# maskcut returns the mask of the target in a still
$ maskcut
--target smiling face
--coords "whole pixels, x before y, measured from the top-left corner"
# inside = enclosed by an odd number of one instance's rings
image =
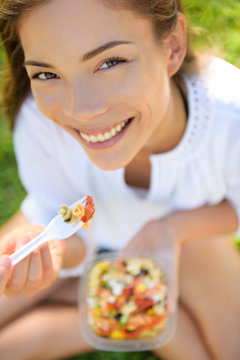
[[[175,94],[171,77],[175,70],[174,55],[170,45],[170,38],[158,45],[154,39],[151,22],[138,17],[129,10],[113,10],[106,6],[99,0],[78,1],[74,0],[54,0],[42,4],[20,18],[19,25],[19,34],[25,56],[25,65],[29,76],[34,97],[41,112],[59,125],[76,138],[83,147],[91,160],[97,166],[106,170],[113,170],[128,165],[142,149],[150,154],[157,152],[172,139],[176,128],[174,113],[175,113],[173,98]]]

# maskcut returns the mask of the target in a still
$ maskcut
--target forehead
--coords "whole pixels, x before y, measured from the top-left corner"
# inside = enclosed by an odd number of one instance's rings
[[[137,44],[142,42],[148,41],[150,36],[152,38],[151,24],[148,20],[138,17],[131,11],[127,10],[113,9],[109,7],[100,0],[51,0],[40,5],[34,8],[29,12],[22,15],[19,21],[18,28],[20,37],[24,50],[33,49],[34,46],[36,52],[42,52],[46,45],[56,49],[62,46],[69,47],[74,47],[80,44],[83,52],[88,50],[103,43],[115,40],[130,40]]]

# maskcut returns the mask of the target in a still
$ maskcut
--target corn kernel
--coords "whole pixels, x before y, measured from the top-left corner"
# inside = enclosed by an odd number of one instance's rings
[[[115,340],[121,340],[125,338],[125,335],[123,331],[117,330],[113,330],[110,335],[111,338]]]
[[[144,283],[140,283],[136,286],[136,290],[140,293],[144,293],[142,292],[146,291],[147,288],[145,284]]]
[[[147,314],[150,315],[154,315],[155,313],[153,309],[154,308],[150,308],[147,310]]]
[[[101,309],[99,308],[95,308],[93,311],[94,316],[96,317],[100,317],[101,315]]]
[[[102,271],[106,270],[106,269],[108,265],[108,263],[106,262],[98,262],[96,265],[98,269],[100,269]]]

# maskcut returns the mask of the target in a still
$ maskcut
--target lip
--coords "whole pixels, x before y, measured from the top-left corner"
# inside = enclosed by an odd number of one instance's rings
[[[112,146],[118,142],[124,135],[127,131],[130,125],[134,119],[134,117],[132,117],[128,119],[129,121],[122,131],[110,139],[103,142],[99,142],[95,143],[88,142],[84,139],[82,137],[80,134],[80,130],[75,130],[79,137],[86,147],[93,149],[103,149],[108,148]],[[86,135],[91,134],[95,134],[92,131],[88,133],[84,131],[84,132]],[[119,123],[119,124],[122,123],[122,121]],[[98,133],[99,135],[99,131],[98,129]],[[118,124],[116,125],[115,126],[119,125]],[[107,131],[105,130],[104,130],[105,132]],[[110,129],[109,127],[108,130]]]

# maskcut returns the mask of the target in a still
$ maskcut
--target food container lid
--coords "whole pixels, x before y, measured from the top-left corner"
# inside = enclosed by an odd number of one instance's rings
[[[176,260],[174,253],[169,251],[149,252],[133,252],[121,254],[113,252],[98,255],[93,259],[87,263],[84,274],[80,281],[79,293],[80,323],[82,334],[86,341],[94,348],[105,351],[139,351],[152,350],[160,347],[168,343],[174,335],[176,329],[177,317],[177,293]],[[125,274],[128,283],[127,287],[131,293],[126,302],[121,304],[121,309],[116,307],[122,301],[126,300],[126,291],[119,280],[119,276],[122,277],[120,267],[118,272],[114,271],[122,264],[127,267]],[[152,284],[146,289],[146,282],[155,270],[159,277],[159,271],[155,269],[160,269],[163,284],[161,290]],[[119,324],[118,328],[109,333],[109,323]],[[136,329],[129,327],[127,329],[128,324],[132,326],[135,321],[139,322]],[[150,299],[154,299],[154,303],[149,308],[146,302]],[[145,264],[140,270],[142,274],[139,273],[139,264]],[[161,315],[157,310],[161,304]],[[139,336],[134,333],[138,329]],[[165,290],[165,295],[164,300],[162,295]],[[111,309],[106,309],[106,303]],[[159,322],[162,315],[161,326]],[[146,270],[146,266],[152,267]],[[147,275],[145,271],[150,271]],[[142,279],[139,284],[139,278]],[[162,308],[164,304],[164,311]]]

